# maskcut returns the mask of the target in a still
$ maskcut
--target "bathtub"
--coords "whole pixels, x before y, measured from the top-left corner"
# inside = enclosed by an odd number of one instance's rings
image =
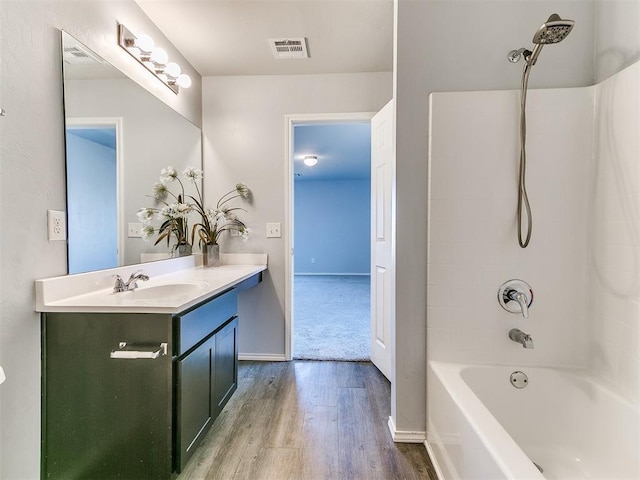
[[[490,480],[499,479],[597,479],[603,480],[640,479],[640,408],[618,396],[582,370],[553,368],[463,365],[449,363],[429,362],[428,377],[428,421],[426,445],[441,480],[468,479]],[[515,375],[513,382],[525,388],[514,388],[510,375],[518,370],[527,376]]]

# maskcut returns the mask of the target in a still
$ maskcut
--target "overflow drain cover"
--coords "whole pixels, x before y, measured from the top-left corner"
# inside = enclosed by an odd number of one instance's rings
[[[512,385],[516,388],[520,389],[525,388],[528,384],[528,377],[524,372],[520,371],[514,371],[510,376],[510,381]]]

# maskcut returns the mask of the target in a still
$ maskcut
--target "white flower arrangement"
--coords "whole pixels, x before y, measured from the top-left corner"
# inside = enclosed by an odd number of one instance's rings
[[[236,231],[245,242],[248,238],[250,230],[237,216],[235,212],[243,209],[239,207],[230,207],[228,203],[237,198],[249,201],[251,193],[246,184],[238,183],[235,188],[222,196],[218,201],[215,209],[204,206],[202,194],[197,184],[203,177],[203,170],[189,166],[182,172],[182,176],[185,181],[194,185],[196,195],[185,195],[185,185],[180,179],[177,171],[170,165],[160,171],[160,182],[154,184],[151,197],[155,199],[156,203],[164,206],[157,208],[141,208],[137,213],[139,221],[143,223],[142,236],[147,241],[158,235],[155,245],[165,239],[170,246],[172,237],[177,238],[173,250],[182,245],[190,245],[194,243],[196,234],[198,235],[200,246],[204,248],[211,245],[218,245],[221,234],[226,231]],[[180,193],[174,194],[167,185],[177,180],[180,187]],[[200,217],[190,230],[188,223],[191,213],[196,213]],[[156,229],[152,223],[157,220],[161,220],[161,226]]]

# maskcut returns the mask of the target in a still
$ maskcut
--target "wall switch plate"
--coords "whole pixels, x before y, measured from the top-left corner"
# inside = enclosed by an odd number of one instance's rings
[[[128,223],[128,237],[131,238],[141,238],[142,236],[142,230],[143,226],[142,223]]]
[[[267,223],[266,226],[266,237],[269,238],[279,238],[282,236],[281,231],[281,224],[279,223]]]
[[[66,240],[66,225],[65,212],[63,211],[47,210],[47,223],[48,241],[62,241]]]

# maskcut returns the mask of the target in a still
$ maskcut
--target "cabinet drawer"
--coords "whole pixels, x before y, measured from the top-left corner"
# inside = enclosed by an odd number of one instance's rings
[[[237,313],[237,291],[233,289],[197,307],[185,314],[175,317],[175,334],[176,340],[174,344],[175,351],[174,354],[179,356],[185,353],[209,334],[217,329]]]

